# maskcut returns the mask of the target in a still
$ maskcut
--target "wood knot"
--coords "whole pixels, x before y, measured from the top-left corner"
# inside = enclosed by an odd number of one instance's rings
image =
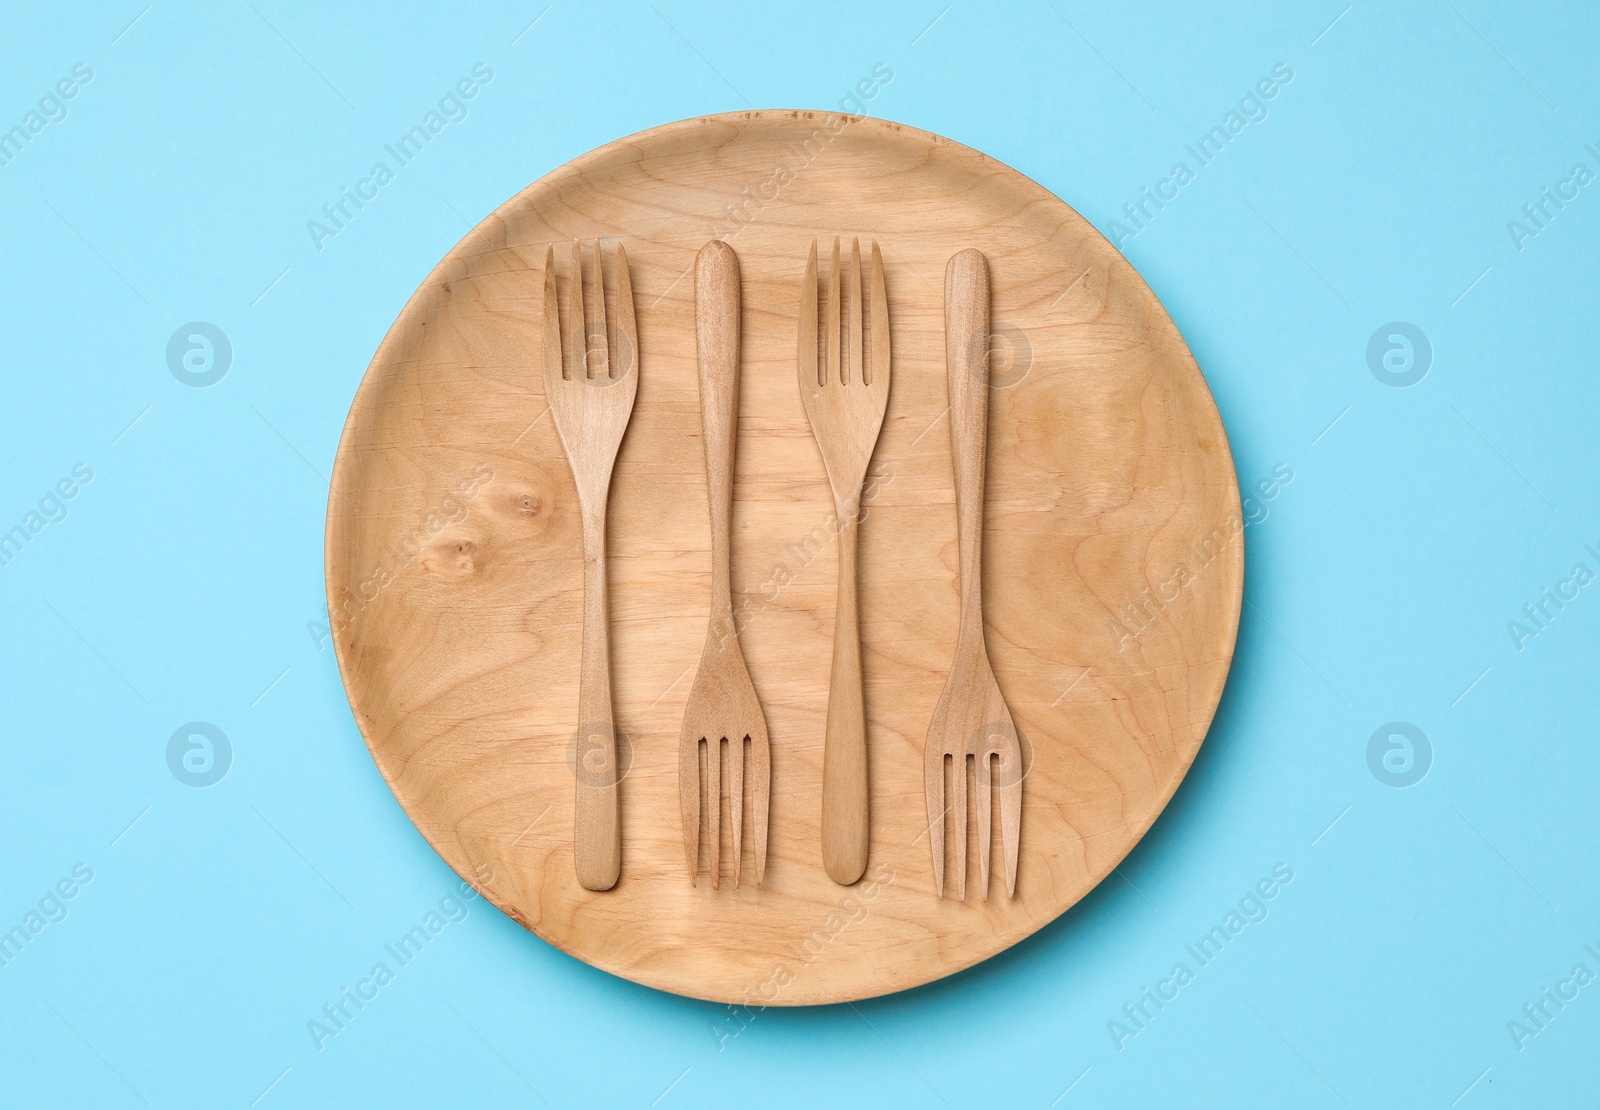
[[[463,577],[474,573],[478,570],[481,548],[479,543],[469,538],[443,538],[434,545],[423,565],[428,571],[456,577]]]
[[[477,561],[478,545],[470,540],[462,539],[448,545],[448,552],[454,569],[459,575],[472,574],[477,568]]]

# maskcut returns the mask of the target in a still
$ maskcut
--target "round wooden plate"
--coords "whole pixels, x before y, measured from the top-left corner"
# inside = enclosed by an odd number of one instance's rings
[[[1068,205],[1009,167],[942,137],[868,117],[762,110],[682,121],[617,141],[552,172],[497,210],[450,252],[410,300],[379,349],[353,401],[333,474],[326,538],[327,589],[339,663],[358,726],[399,803],[443,859],[528,930],[591,965],[665,991],[734,1003],[793,1005],[860,999],[923,984],[992,956],[1057,917],[1105,877],[1153,823],[1191,764],[1216,708],[1232,656],[1243,587],[1243,529],[1233,463],[1217,410],[1191,354],[1155,296],[1119,253]],[[934,896],[922,784],[923,741],[955,647],[959,592],[941,296],[947,259],[973,245],[990,259],[994,334],[984,566],[988,645],[1028,757],[1016,896],[997,878],[984,902],[972,860],[967,902]],[[621,882],[604,894],[577,885],[572,850],[582,571],[575,487],[546,408],[541,379],[542,270],[547,247],[595,237],[627,247],[642,358],[637,400],[611,486],[609,562],[614,703],[623,743]],[[809,245],[837,235],[881,244],[890,302],[894,379],[861,527],[861,620],[870,751],[871,860],[863,883],[840,888],[822,870],[818,823],[836,572],[829,489],[796,385],[796,314]],[[714,236],[733,244],[743,267],[743,372],[733,516],[733,580],[746,657],[770,727],[772,781],[769,858],[764,887],[691,885],[684,863],[677,784],[678,731],[707,629],[710,555],[690,272],[696,252]]]

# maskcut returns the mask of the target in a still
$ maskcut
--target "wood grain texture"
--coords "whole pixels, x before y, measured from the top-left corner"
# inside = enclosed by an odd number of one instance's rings
[[[821,828],[822,860],[828,875],[843,886],[856,883],[866,871],[870,841],[870,809],[866,721],[860,643],[858,591],[859,522],[868,465],[881,432],[892,376],[887,299],[880,248],[870,243],[870,268],[863,286],[859,241],[852,241],[843,289],[846,309],[841,327],[841,252],[838,238],[833,241],[823,312],[819,322],[816,243],[812,245],[801,287],[797,326],[797,386],[830,484],[837,527],[838,570],[833,647],[824,741]],[[818,344],[818,326],[826,327],[825,343]]]
[[[618,246],[608,296],[599,241],[592,242],[592,286],[586,296],[580,247],[572,243],[567,315],[561,319],[553,248],[546,253],[543,311],[543,380],[553,422],[571,470],[583,526],[584,588],[574,793],[574,849],[576,874],[582,887],[599,892],[613,887],[620,875],[619,771],[616,756],[616,729],[611,697],[606,561],[607,505],[615,458],[632,412],[637,390],[636,325],[625,250]]]
[[[741,271],[736,253],[725,241],[713,240],[700,249],[695,262],[695,328],[711,542],[711,602],[705,642],[680,729],[679,794],[690,882],[695,882],[703,854],[714,890],[719,887],[725,859],[735,887],[741,885],[744,814],[748,808],[756,886],[763,881],[767,857],[770,774],[769,739],[763,711],[748,669],[734,613],[731,573],[733,498],[741,380]],[[721,852],[721,828],[729,829],[730,853]],[[721,820],[723,798],[729,811],[726,823]]]
[[[1222,425],[1204,380],[1166,312],[1121,255],[1063,202],[1018,173],[960,144],[889,122],[820,113],[765,111],[682,121],[606,145],[549,174],[493,213],[448,254],[401,312],[358,389],[338,452],[329,504],[326,577],[338,658],[357,724],[398,801],[442,858],[526,928],[591,965],[664,990],[728,1002],[793,1005],[857,999],[906,988],[968,967],[1040,929],[1106,877],[1155,820],[1188,769],[1212,719],[1231,660],[1241,600],[1243,545],[1236,480]],[[986,634],[994,672],[1023,739],[1026,777],[1015,897],[962,902],[935,896],[923,801],[923,741],[958,639],[959,558],[947,411],[942,283],[952,253],[977,244],[989,260],[994,340],[983,551]],[[543,261],[550,247],[594,237],[626,245],[639,317],[639,394],[612,480],[609,542],[613,687],[621,766],[622,878],[610,892],[587,892],[574,877],[572,784],[583,590],[582,518],[545,398],[539,366]],[[796,296],[810,241],[840,234],[881,243],[891,308],[895,385],[862,500],[860,618],[872,795],[872,856],[863,882],[843,890],[822,869],[818,821],[837,565],[831,495],[794,382]],[[694,333],[694,255],[717,236],[734,244],[743,266],[743,364],[731,564],[735,620],[771,735],[771,844],[762,888],[687,884],[677,799],[679,726],[708,621],[712,561]]]
[[[960,613],[954,656],[924,742],[925,798],[935,891],[944,895],[947,839],[951,845],[957,899],[966,898],[969,777],[976,837],[980,898],[987,898],[994,839],[1000,842],[1008,897],[1015,889],[1024,770],[1020,738],[993,671],[987,647],[983,603],[984,504],[990,393],[991,292],[988,263],[983,253],[969,246],[953,256],[947,265],[944,302],[950,438],[956,503]],[[992,806],[998,800],[1000,837],[995,838]]]

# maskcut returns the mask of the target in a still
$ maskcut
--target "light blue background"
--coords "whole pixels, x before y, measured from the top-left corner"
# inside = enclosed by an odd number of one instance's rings
[[[9,128],[80,61],[94,78],[0,174],[4,404],[0,412],[0,528],[10,529],[78,462],[96,476],[0,575],[5,768],[0,784],[0,931],[18,923],[80,861],[95,877],[0,973],[0,1101],[15,1106],[750,1105],[964,1106],[1141,1105],[1487,1107],[1594,1104],[1600,987],[1592,984],[1519,1048],[1506,1024],[1598,947],[1595,669],[1600,590],[1585,590],[1519,651],[1506,624],[1598,547],[1594,376],[1600,185],[1588,186],[1519,250],[1506,224],[1600,145],[1600,10],[1585,4],[1354,3],[1117,6],[822,3],[782,16],[745,4],[395,6],[382,16],[287,0],[197,4],[128,0],[59,15],[56,5],[8,5],[1,19],[0,127]],[[1280,61],[1296,75],[1253,123],[1125,248],[1187,337],[1216,394],[1244,484],[1294,470],[1248,537],[1247,599],[1232,677],[1208,742],[1168,812],[1113,878],[1050,929],[976,970],[918,991],[852,1006],[760,1014],[741,1031],[723,1007],[653,993],[562,956],[478,900],[319,1052],[306,1026],[456,884],[386,791],[355,729],[326,639],[321,555],[327,478],[350,398],[385,329],[435,262],[487,212],[556,165],[616,137],[678,118],[755,106],[830,108],[878,62],[894,73],[869,110],[968,143],[1035,177],[1104,230]],[[318,251],[304,226],[479,61],[495,76],[456,123]],[[1296,877],[1219,958],[1120,1050],[1106,1026],[1281,861]],[[210,389],[182,385],[166,366],[168,337],[194,319],[219,325],[235,349],[229,374]],[[208,790],[183,785],[167,767],[168,736],[195,719],[217,724],[234,746],[230,773]],[[1424,329],[1435,354],[1420,385],[1392,389],[1368,371],[1368,337],[1397,319]],[[1428,776],[1406,790],[1380,782],[1366,759],[1373,730],[1396,719],[1418,725],[1434,748]]]

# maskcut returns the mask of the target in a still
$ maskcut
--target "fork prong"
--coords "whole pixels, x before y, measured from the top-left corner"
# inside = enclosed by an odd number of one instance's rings
[[[637,329],[628,262],[623,246],[619,243],[616,249],[616,331],[617,343],[608,356],[614,377],[623,378],[636,370],[639,360],[637,342]]]
[[[939,898],[943,899],[945,852],[944,825],[947,808],[944,794],[946,757],[929,741],[925,761],[925,798],[928,821],[927,832],[930,844],[936,893]]]
[[[764,736],[752,736],[750,757],[746,765],[747,783],[752,823],[752,844],[756,868],[755,885],[763,885],[767,851],[768,816],[770,793],[770,760],[769,745]]]
[[[686,859],[692,886],[696,885],[699,867],[699,834],[701,814],[701,790],[699,784],[701,780],[699,761],[700,743],[696,740],[693,744],[680,742],[679,761],[679,784],[693,782],[697,785],[693,791],[680,788],[680,803]]]
[[[866,365],[864,381],[869,385],[877,382],[888,383],[890,372],[890,341],[887,300],[882,258],[877,241],[871,243],[869,279],[870,342],[871,350]]]
[[[568,283],[569,291],[569,306],[564,333],[566,355],[564,376],[570,379],[579,379],[587,376],[587,327],[585,319],[580,243],[574,239],[571,248],[571,271]]]
[[[841,363],[840,356],[840,256],[839,239],[834,237],[827,295],[828,299],[826,311],[827,346],[827,369],[821,380],[822,385],[840,382]]]
[[[823,382],[818,357],[817,254],[817,243],[814,238],[811,245],[800,299],[797,347],[797,372],[802,390],[807,390],[813,384],[820,386]]]
[[[863,370],[861,258],[858,239],[852,239],[850,265],[846,275],[845,295],[848,308],[847,314],[848,342],[847,362],[842,369],[841,384],[864,383]]]
[[[965,901],[967,870],[967,754],[959,750],[952,762],[952,778],[948,819],[951,823],[955,873],[958,900]]]
[[[975,780],[976,823],[978,844],[980,891],[982,900],[988,900],[992,838],[991,817],[991,763],[993,756],[989,751],[981,751],[976,755]]]
[[[1002,768],[1005,784],[999,788],[1000,823],[1008,897],[1015,895],[1020,829],[1020,812],[1023,791],[1019,768],[1012,767],[1009,775],[1005,770],[1006,765],[1003,760]],[[1016,757],[1020,762],[1020,754]]]
[[[742,857],[742,819],[744,795],[744,736],[728,737],[728,790],[730,802],[730,817],[732,848],[732,873],[733,885],[737,888],[740,884]]]
[[[585,305],[591,311],[586,320],[586,364],[590,361],[589,352],[598,350],[602,361],[603,372],[590,375],[611,377],[609,334],[607,321],[605,287],[600,242],[597,238],[592,240],[592,262],[593,278],[591,287],[592,297],[586,297]]]
[[[713,889],[719,889],[720,880],[721,758],[722,741],[720,737],[707,737],[705,742],[706,754],[706,769],[703,781],[706,793],[705,806],[707,813],[708,856]]]
[[[564,362],[561,338],[556,276],[553,246],[547,249],[544,279],[544,354],[546,379],[553,371],[562,378],[568,377]]]

